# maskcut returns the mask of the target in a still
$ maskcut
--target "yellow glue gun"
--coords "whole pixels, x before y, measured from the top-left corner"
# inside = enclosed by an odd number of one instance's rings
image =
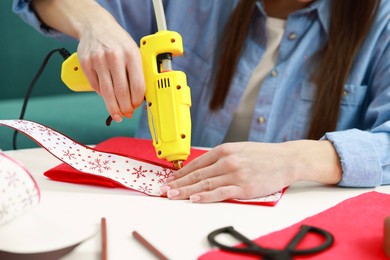
[[[191,140],[191,121],[190,110],[191,102],[190,89],[187,83],[185,72],[171,70],[170,63],[172,56],[178,56],[183,54],[183,49],[182,38],[177,32],[165,30],[146,36],[141,39],[140,46],[144,76],[145,77],[146,91],[145,96],[149,127],[156,153],[158,158],[172,162],[175,168],[181,168],[182,162],[186,160],[190,154]],[[73,91],[93,91],[79,64],[77,53],[75,53],[63,62],[61,76],[63,82]]]

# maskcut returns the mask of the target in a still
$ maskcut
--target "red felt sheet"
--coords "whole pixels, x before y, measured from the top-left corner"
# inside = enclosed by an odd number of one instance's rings
[[[390,215],[390,195],[376,192],[370,192],[348,199],[331,208],[282,230],[274,232],[265,236],[255,239],[255,243],[268,248],[282,249],[297,232],[302,224],[309,225],[318,227],[324,229],[333,234],[335,241],[331,248],[316,255],[308,257],[306,256],[294,257],[294,259],[307,259],[309,258],[319,260],[324,259],[351,259],[374,260],[388,259],[385,255],[383,248],[384,232],[384,221],[386,216]],[[247,256],[218,250],[214,250],[204,254],[199,259],[203,260],[222,259],[226,260],[241,259],[259,259],[259,257]],[[299,248],[307,248],[320,244],[319,238],[313,235],[305,238],[299,246]]]

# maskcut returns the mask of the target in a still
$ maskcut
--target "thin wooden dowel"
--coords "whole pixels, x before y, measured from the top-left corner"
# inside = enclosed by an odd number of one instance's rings
[[[101,239],[102,245],[101,243],[102,248],[101,257],[102,260],[107,260],[107,232],[106,223],[106,219],[103,217],[101,220]]]
[[[160,259],[163,260],[168,260],[168,258],[156,248],[149,242],[136,231],[133,231],[132,235],[133,235],[136,240],[137,240],[150,251],[156,256]]]

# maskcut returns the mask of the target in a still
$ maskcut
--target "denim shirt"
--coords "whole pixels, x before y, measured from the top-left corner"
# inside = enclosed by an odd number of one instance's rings
[[[355,59],[344,89],[339,117],[336,131],[327,133],[321,138],[332,142],[340,158],[343,172],[340,186],[369,187],[390,183],[390,0],[382,0],[378,15],[360,50]],[[224,108],[216,112],[210,111],[208,107],[212,89],[215,66],[215,54],[220,46],[219,39],[226,23],[238,0],[168,0],[164,2],[167,19],[168,29],[179,32],[183,38],[185,53],[184,57],[174,59],[173,68],[186,73],[192,96],[192,145],[199,146],[214,147],[222,142],[232,120],[233,113],[237,107],[252,72],[259,62],[266,48],[265,21],[266,15],[260,0],[257,4],[255,14]],[[314,97],[314,87],[309,76],[310,57],[325,45],[328,37],[330,16],[329,11],[330,0],[316,0],[308,7],[290,14],[286,22],[285,32],[281,42],[276,66],[265,79],[259,92],[249,133],[249,141],[266,142],[282,142],[290,140],[304,139],[307,133]],[[141,37],[156,32],[156,25],[151,1],[140,0],[122,1],[108,1],[98,0],[132,36],[137,43]],[[43,34],[60,39],[68,38],[62,34],[41,24],[29,5],[30,0],[13,0],[13,11]],[[150,136],[145,113],[140,123],[136,136],[146,138]]]

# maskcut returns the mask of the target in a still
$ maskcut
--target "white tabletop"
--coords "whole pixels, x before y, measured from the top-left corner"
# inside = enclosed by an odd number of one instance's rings
[[[105,217],[107,221],[108,247],[108,259],[156,259],[153,255],[138,243],[132,236],[132,231],[136,230],[167,256],[171,259],[195,259],[202,254],[210,250],[206,237],[211,231],[226,226],[233,226],[240,232],[253,239],[266,234],[289,226],[307,217],[311,216],[337,204],[348,198],[373,190],[390,194],[390,186],[385,186],[367,189],[347,188],[320,185],[313,183],[298,183],[289,188],[276,206],[272,207],[226,203],[194,204],[188,201],[171,201],[165,198],[150,197],[133,191],[118,188],[114,189],[52,181],[44,176],[43,172],[57,165],[60,161],[41,148],[4,152],[9,156],[21,162],[33,175],[41,190],[41,200],[38,206],[26,214],[30,218],[41,218],[51,222],[66,226],[71,225],[83,230],[86,226],[98,227],[101,218]],[[63,259],[100,259],[100,242],[98,234],[83,243],[67,256]]]

